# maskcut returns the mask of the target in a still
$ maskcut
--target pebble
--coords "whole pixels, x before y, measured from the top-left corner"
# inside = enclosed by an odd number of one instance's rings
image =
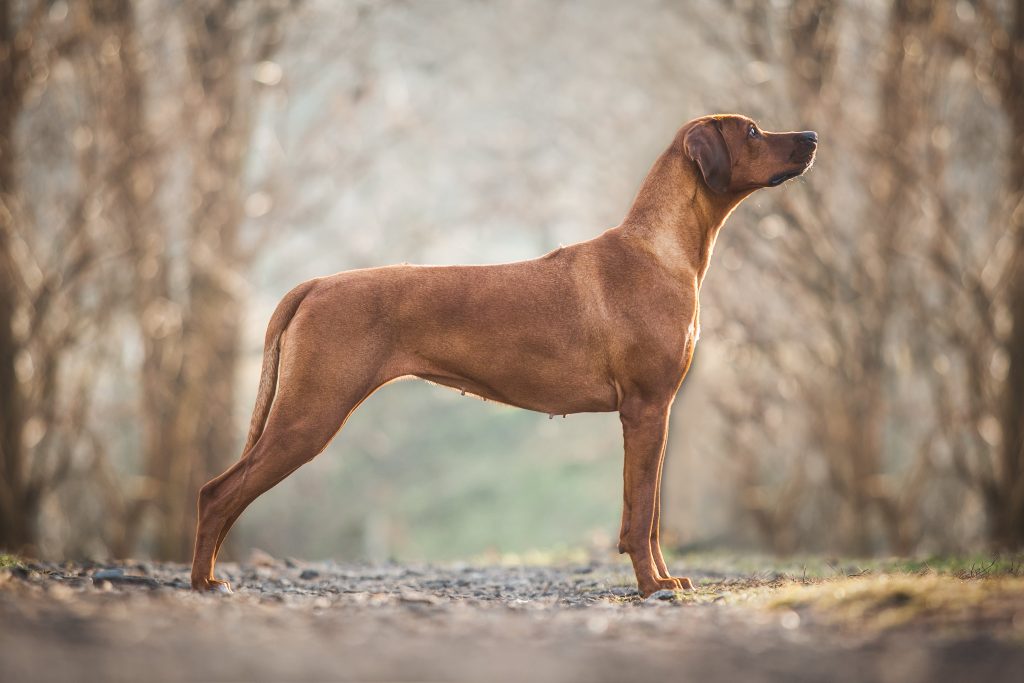
[[[648,602],[659,601],[673,601],[677,599],[677,595],[675,591],[667,589],[662,589],[653,593],[645,599]]]
[[[674,591],[660,591],[644,602],[634,585],[624,584],[624,568],[599,563],[577,564],[564,567],[483,565],[464,563],[446,566],[385,564],[378,565],[325,562],[311,566],[298,560],[277,560],[256,550],[243,565],[227,561],[218,567],[218,577],[232,582],[249,601],[315,606],[329,612],[362,605],[431,613],[455,609],[504,608],[523,614],[550,614],[561,609],[608,609],[613,611],[640,605],[682,605]],[[45,587],[52,583],[60,584],[78,595],[88,586],[92,591],[117,591],[131,599],[165,599],[190,592],[189,565],[135,560],[123,563],[91,565],[63,564],[47,571],[5,572],[8,583],[20,578]],[[589,627],[593,631],[601,631],[601,619]],[[69,593],[58,587],[56,595],[63,597]]]
[[[399,601],[408,604],[418,604],[435,605],[439,603],[438,599],[431,595],[426,593],[411,591],[404,591],[399,594]]]
[[[258,567],[273,567],[276,563],[275,558],[267,552],[257,548],[253,548],[250,552],[248,559],[248,564]]]
[[[102,580],[110,580],[126,576],[123,568],[108,568],[106,569],[98,570],[93,575],[93,581]]]
[[[7,570],[10,576],[23,580],[28,580],[31,578],[31,574],[29,570],[23,567],[19,566],[9,567]]]
[[[114,585],[127,585],[144,587],[153,589],[160,587],[160,582],[155,579],[149,577],[132,575],[126,575],[123,568],[107,568],[95,572],[92,577],[94,585],[99,586],[104,583],[108,583]]]

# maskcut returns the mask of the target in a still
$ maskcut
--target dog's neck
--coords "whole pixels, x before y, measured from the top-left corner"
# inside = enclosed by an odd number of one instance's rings
[[[720,229],[732,211],[748,194],[718,194],[708,188],[697,166],[684,152],[680,143],[676,142],[658,158],[642,185],[629,212],[620,227],[623,236],[637,242],[647,250],[667,269],[685,278],[695,277],[698,288],[707,271],[714,245]]]

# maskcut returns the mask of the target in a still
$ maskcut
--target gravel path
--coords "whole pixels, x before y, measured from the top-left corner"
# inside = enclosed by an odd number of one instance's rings
[[[782,582],[777,576],[746,577],[696,572],[688,574],[702,585],[702,600],[639,599],[628,565],[599,563],[564,567],[424,566],[366,566],[267,560],[253,564],[221,566],[221,574],[237,588],[234,596],[196,594],[186,589],[187,567],[171,564],[79,565],[36,564],[0,572],[0,681],[308,681],[622,681],[675,680],[770,681],[852,681],[1017,680],[1024,667],[1024,645],[1018,635],[1007,638],[985,627],[946,629],[914,625],[867,634],[824,624],[810,612],[768,608],[725,598],[754,587],[771,587]]]

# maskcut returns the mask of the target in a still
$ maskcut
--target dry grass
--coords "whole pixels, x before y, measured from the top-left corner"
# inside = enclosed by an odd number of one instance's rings
[[[1024,578],[1004,576],[978,579],[965,579],[954,576],[934,574],[886,574],[827,580],[803,585],[797,584],[780,587],[766,597],[765,606],[772,609],[783,609],[807,612],[821,621],[871,631],[883,630],[912,624],[931,627],[966,628],[982,626],[990,630],[994,629],[1019,638],[1024,636]]]
[[[937,557],[920,559],[831,560],[818,557],[799,558],[783,561],[750,556],[734,558],[721,555],[679,557],[674,564],[701,569],[704,577],[697,580],[695,591],[676,594],[676,602],[686,605],[714,605],[755,609],[761,613],[778,614],[784,626],[812,622],[866,635],[876,634],[898,628],[921,628],[960,634],[982,631],[1024,643],[1024,562],[1019,555],[992,557]]]

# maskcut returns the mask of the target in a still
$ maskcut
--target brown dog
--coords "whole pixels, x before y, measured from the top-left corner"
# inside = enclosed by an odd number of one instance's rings
[[[813,162],[818,138],[814,132],[767,133],[745,116],[708,116],[687,123],[652,167],[623,223],[591,240],[558,249],[536,260],[491,266],[397,266],[351,271],[305,282],[286,295],[273,314],[267,330],[261,380],[247,443],[240,461],[200,489],[198,525],[191,580],[194,589],[231,590],[213,574],[217,553],[231,525],[250,503],[323,450],[356,407],[379,387],[402,376],[415,376],[502,403],[553,414],[618,410],[624,433],[624,501],[618,551],[630,554],[641,594],[692,587],[690,580],[669,575],[659,544],[660,484],[670,407],[689,366],[698,334],[698,296],[718,231],[732,210],[751,193],[801,175]]]

